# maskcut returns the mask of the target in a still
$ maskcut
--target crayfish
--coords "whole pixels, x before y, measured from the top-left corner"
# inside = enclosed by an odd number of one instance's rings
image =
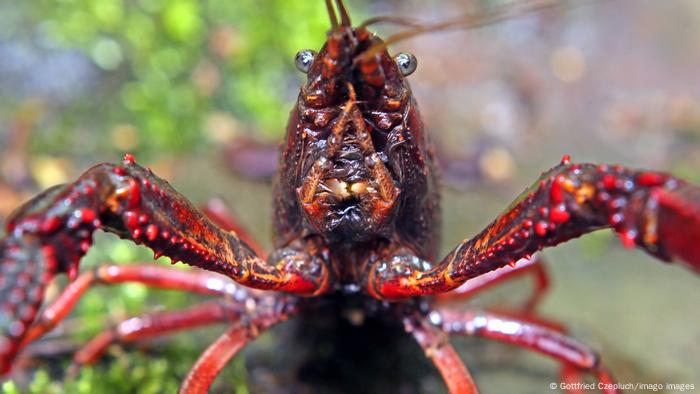
[[[547,171],[481,232],[463,241],[444,257],[439,258],[440,197],[436,154],[406,78],[416,69],[417,59],[407,52],[391,57],[386,46],[409,36],[450,27],[449,23],[432,26],[414,26],[412,32],[383,40],[368,30],[369,21],[354,28],[342,0],[326,1],[332,27],[321,51],[301,50],[295,60],[297,68],[308,76],[290,116],[274,186],[274,250],[266,254],[220,205],[209,205],[202,212],[167,183],[127,154],[121,164],[100,164],[86,171],[75,182],[50,188],[20,207],[7,221],[7,234],[0,242],[0,373],[9,372],[19,351],[57,326],[91,285],[129,282],[219,297],[185,310],[158,313],[132,319],[100,334],[75,355],[75,365],[94,363],[114,342],[135,341],[222,322],[231,322],[230,328],[204,351],[182,383],[181,393],[205,393],[225,364],[258,335],[284,320],[316,314],[361,310],[364,317],[402,325],[429,357],[451,393],[477,393],[475,382],[447,338],[455,335],[483,337],[521,347],[550,356],[561,363],[563,377],[574,381],[589,373],[603,383],[615,382],[596,353],[558,328],[528,314],[519,316],[488,310],[454,310],[440,300],[466,298],[486,288],[515,277],[532,275],[544,284],[546,279],[537,251],[607,227],[616,232],[624,245],[638,248],[664,261],[679,260],[695,271],[700,271],[700,188],[670,174],[613,165],[576,163],[567,156]],[[103,230],[148,247],[157,254],[199,268],[190,272],[157,265],[106,266],[80,274],[79,262],[91,246],[94,231]],[[52,304],[42,307],[46,286],[60,273],[66,273],[72,282]],[[531,310],[543,289],[541,285],[526,308]],[[619,392],[613,385],[605,384],[604,393]]]

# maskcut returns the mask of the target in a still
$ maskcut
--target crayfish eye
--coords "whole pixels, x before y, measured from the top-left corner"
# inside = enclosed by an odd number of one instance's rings
[[[308,50],[302,50],[297,53],[295,57],[295,65],[298,70],[304,73],[308,73],[310,69],[316,55],[315,51],[306,49]]]
[[[397,64],[400,71],[403,76],[407,76],[411,74],[416,70],[417,66],[417,59],[413,54],[405,52],[401,52],[394,57],[394,59]]]

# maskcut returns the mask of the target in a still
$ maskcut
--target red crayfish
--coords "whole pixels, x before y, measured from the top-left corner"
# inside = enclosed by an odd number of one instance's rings
[[[606,384],[614,381],[597,354],[565,333],[539,320],[486,310],[457,311],[440,302],[443,298],[468,297],[480,290],[513,277],[529,274],[546,281],[536,252],[599,229],[612,228],[626,246],[635,246],[664,261],[679,260],[695,271],[700,270],[700,188],[668,174],[619,166],[574,163],[566,155],[558,165],[543,174],[483,231],[465,240],[443,258],[438,258],[440,199],[436,155],[406,78],[416,69],[416,58],[407,53],[390,56],[386,45],[414,34],[450,27],[449,23],[415,29],[384,41],[366,29],[370,22],[354,28],[343,2],[326,0],[332,27],[320,52],[300,51],[295,62],[308,78],[291,113],[274,186],[274,250],[266,255],[220,205],[209,205],[201,212],[168,184],[126,154],[122,164],[100,164],[88,170],[73,183],[50,188],[20,207],[8,220],[6,236],[0,240],[0,372],[7,373],[20,350],[59,324],[89,287],[97,283],[135,283],[220,297],[185,310],[143,316],[104,332],[75,355],[76,365],[94,362],[110,344],[143,339],[222,322],[232,322],[232,326],[201,355],[182,384],[181,393],[205,393],[221,369],[256,335],[291,317],[359,309],[370,318],[400,323],[410,333],[430,358],[452,393],[475,393],[479,390],[447,338],[451,335],[479,336],[526,348],[558,359],[565,378],[573,381],[586,372]],[[155,265],[108,266],[80,274],[79,261],[90,247],[95,230],[106,231],[153,249],[155,253],[202,269],[186,271]],[[73,280],[55,301],[42,309],[45,288],[61,272]],[[613,385],[604,385],[604,393],[619,392]]]

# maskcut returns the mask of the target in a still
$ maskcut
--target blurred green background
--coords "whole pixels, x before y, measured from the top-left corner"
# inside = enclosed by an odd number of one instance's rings
[[[264,245],[270,245],[270,185],[234,175],[223,156],[225,147],[244,137],[272,144],[280,139],[302,76],[294,69],[293,58],[298,49],[320,47],[329,24],[322,1],[140,0],[0,0],[0,216],[5,216],[29,196],[46,187],[73,179],[95,162],[118,161],[127,150],[195,202],[222,195]],[[481,229],[526,186],[568,152],[577,161],[606,162],[667,170],[700,183],[700,3],[693,0],[623,0],[614,2],[590,2],[520,18],[482,29],[426,35],[397,45],[391,51],[409,50],[419,58],[419,69],[410,79],[426,122],[446,161],[444,251]],[[682,267],[661,265],[640,252],[623,250],[608,232],[592,235],[545,253],[553,276],[553,288],[542,308],[543,315],[569,323],[575,335],[600,350],[621,382],[692,383],[700,393],[700,280]],[[44,355],[1,387],[5,393],[75,393],[174,392],[199,352],[223,330],[223,326],[140,345],[111,348],[104,362],[64,382],[62,372],[76,347],[108,325],[135,314],[191,305],[193,296],[127,285],[91,291],[64,325],[39,345]],[[557,377],[557,366],[549,360],[481,341],[455,340],[485,393],[543,393]],[[354,21],[377,15],[401,15],[436,22],[497,1],[349,1]],[[96,244],[82,263],[84,268],[107,262],[151,261],[151,252],[99,233]],[[261,369],[239,356],[217,382],[217,392],[247,392]],[[285,346],[278,334],[284,325],[259,340],[246,354],[271,354]],[[518,283],[475,303],[509,303],[523,296],[525,284]],[[444,389],[433,376],[418,392],[439,392]],[[63,278],[49,293],[53,297],[65,282]],[[382,34],[398,29],[380,26]]]

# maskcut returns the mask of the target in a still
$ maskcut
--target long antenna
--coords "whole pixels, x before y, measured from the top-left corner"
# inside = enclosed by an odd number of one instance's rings
[[[341,18],[341,22],[342,26],[345,26],[350,27],[351,23],[349,15],[347,9],[344,4],[342,0],[336,0],[336,5]]]
[[[362,23],[359,27],[361,28],[365,28],[371,25],[385,23],[408,27],[418,28],[425,26],[419,21],[414,19],[402,17],[386,16],[381,16],[368,19]]]
[[[338,20],[332,3],[331,0],[325,0],[325,1],[328,11],[331,24],[331,28],[334,30],[337,29],[338,25]]]
[[[480,27],[488,25],[515,17],[562,6],[561,2],[557,2],[550,0],[525,2],[521,4],[510,4],[494,7],[479,13],[466,15],[452,20],[430,25],[423,25],[412,20],[399,20],[389,17],[381,17],[368,20],[363,25],[385,22],[408,26],[412,28],[411,30],[400,32],[389,37],[382,42],[372,46],[359,55],[355,60],[366,59],[384,50],[391,44],[426,33],[433,32],[457,29],[464,29]]]

